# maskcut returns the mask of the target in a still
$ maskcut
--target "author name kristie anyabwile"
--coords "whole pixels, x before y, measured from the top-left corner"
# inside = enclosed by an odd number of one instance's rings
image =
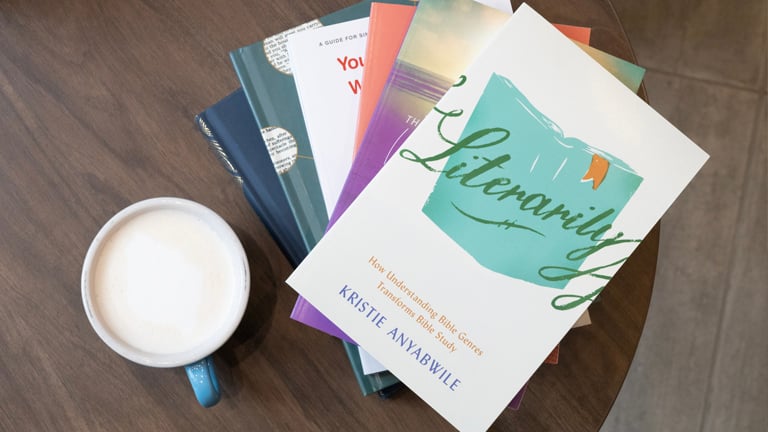
[[[397,327],[386,327],[387,317],[369,301],[346,284],[339,292],[339,296],[352,306],[369,323],[379,329],[387,331],[386,335],[410,357],[424,367],[427,372],[432,374],[434,378],[443,384],[451,391],[455,391],[460,388],[461,380],[455,377],[453,373],[422,347],[411,337]]]

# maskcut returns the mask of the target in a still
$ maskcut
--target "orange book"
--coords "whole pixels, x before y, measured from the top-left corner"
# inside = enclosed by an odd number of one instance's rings
[[[570,25],[559,24],[555,24],[555,26],[559,31],[572,40],[586,45],[590,45],[591,28],[587,27],[574,26]]]
[[[362,84],[354,145],[354,152],[356,153],[378,101],[415,11],[415,6],[373,2],[371,8],[368,35],[365,56],[366,65],[363,70]]]

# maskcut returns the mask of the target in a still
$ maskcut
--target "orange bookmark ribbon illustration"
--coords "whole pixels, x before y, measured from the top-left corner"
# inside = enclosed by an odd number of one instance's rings
[[[607,173],[610,163],[609,161],[597,154],[593,154],[590,166],[582,179],[582,182],[592,180],[593,182],[593,190],[597,190],[604,179]]]

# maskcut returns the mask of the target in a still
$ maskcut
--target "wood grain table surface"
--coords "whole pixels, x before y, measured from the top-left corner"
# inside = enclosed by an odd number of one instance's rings
[[[193,116],[239,86],[227,52],[353,3],[344,0],[304,2],[201,0],[136,1],[96,0],[5,0],[0,2],[0,325],[0,431],[35,430],[182,431],[241,430],[264,431],[453,430],[449,424],[407,388],[389,400],[361,396],[340,341],[294,322],[288,316],[297,295],[283,282],[292,270],[246,201],[238,186],[218,163],[194,125]],[[155,196],[178,196],[198,201],[220,213],[237,231],[249,256],[252,276],[251,298],[243,320],[235,334],[214,356],[223,390],[222,402],[210,409],[199,408],[182,369],[154,369],[131,363],[110,350],[98,337],[86,319],[80,293],[80,273],[86,250],[100,226],[119,210],[136,201]],[[590,308],[593,325],[571,331],[562,342],[559,365],[543,365],[532,378],[520,410],[503,412],[491,430],[584,431],[599,429],[619,391],[632,360],[643,327],[653,286],[660,229],[657,225]],[[632,61],[633,53],[612,6],[605,0],[536,0],[529,3],[552,22],[593,27],[592,46]]]

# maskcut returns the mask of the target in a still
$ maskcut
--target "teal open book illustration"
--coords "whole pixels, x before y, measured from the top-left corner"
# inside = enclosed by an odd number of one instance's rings
[[[459,139],[454,141],[443,134],[442,127],[454,117],[465,115],[461,110],[445,111],[435,107],[442,117],[437,132],[446,145],[444,152],[433,155],[419,155],[408,149],[401,151],[401,156],[432,170],[430,163],[446,159],[445,165],[422,210],[440,229],[484,267],[499,273],[545,287],[563,289],[570,279],[561,275],[577,270],[591,253],[620,239],[603,239],[613,222],[644,179],[621,160],[575,137],[565,136],[558,125],[537,109],[511,81],[493,73],[469,118]]]

